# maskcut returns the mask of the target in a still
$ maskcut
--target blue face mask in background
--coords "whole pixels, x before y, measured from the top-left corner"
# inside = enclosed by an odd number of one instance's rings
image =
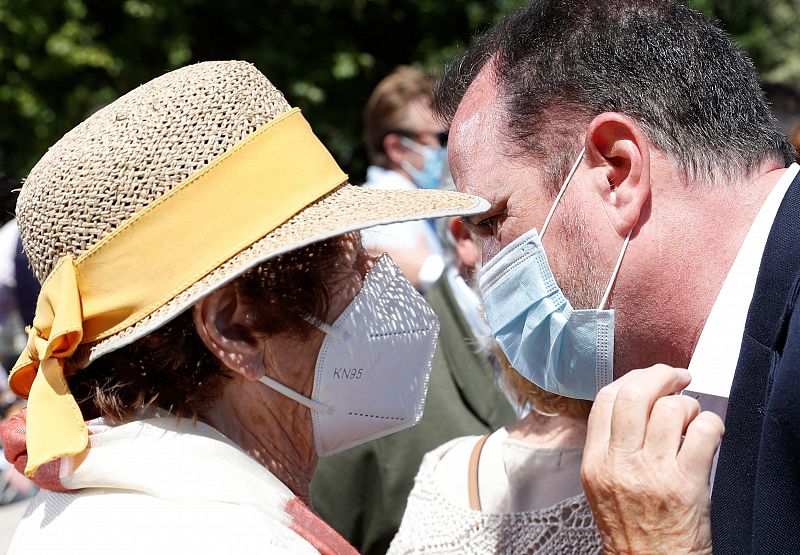
[[[405,160],[400,163],[401,167],[409,174],[414,182],[419,188],[426,189],[437,189],[439,186],[447,156],[445,147],[429,146],[424,146],[420,145],[406,137],[401,137],[400,142],[407,148],[422,155],[423,157],[423,168],[419,170]]]
[[[513,367],[530,381],[549,392],[571,398],[593,400],[599,390],[613,380],[614,336],[614,309],[604,309],[630,238],[630,231],[626,238],[603,299],[597,309],[577,310],[573,308],[556,283],[541,241],[554,210],[583,157],[583,149],[565,181],[543,225],[541,236],[534,228],[504,248],[480,270],[478,278],[486,315],[494,337]]]

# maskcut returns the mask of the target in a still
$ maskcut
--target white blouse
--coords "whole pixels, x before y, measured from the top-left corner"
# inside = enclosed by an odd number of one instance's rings
[[[601,546],[589,505],[583,493],[580,478],[582,447],[543,449],[509,437],[504,427],[491,435],[483,447],[478,468],[480,511],[470,510],[468,492],[468,469],[470,456],[479,436],[456,438],[426,455],[416,478],[400,528],[390,547],[389,555],[433,553],[601,553]]]

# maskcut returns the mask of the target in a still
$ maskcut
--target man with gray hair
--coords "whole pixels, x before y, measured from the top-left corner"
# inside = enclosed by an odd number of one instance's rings
[[[750,61],[722,32],[694,10],[667,0],[539,0],[507,17],[448,68],[438,88],[434,108],[450,127],[449,158],[457,188],[489,199],[490,211],[465,220],[481,247],[484,267],[478,275],[486,313],[497,340],[516,369],[546,390],[572,397],[595,399],[583,463],[583,480],[608,553],[710,553],[712,542],[717,553],[800,552],[800,309],[794,310],[800,295],[800,186],[794,149],[775,124]],[[711,470],[723,429],[727,418],[717,467]]]

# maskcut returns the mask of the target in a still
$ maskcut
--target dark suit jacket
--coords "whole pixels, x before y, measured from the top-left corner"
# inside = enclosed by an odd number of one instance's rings
[[[324,519],[362,553],[371,555],[385,553],[400,524],[414,480],[424,454],[455,437],[488,433],[515,420],[514,414],[506,399],[496,386],[494,370],[485,357],[476,352],[476,342],[458,307],[444,275],[425,296],[440,318],[441,330],[432,369],[423,417],[415,427],[356,447],[340,454],[321,460],[311,486],[313,506]]]
[[[800,553],[800,306],[800,175],[793,182],[785,196],[768,238],[748,315],[726,417],[726,433],[722,442],[712,498],[712,529],[714,554],[747,553]]]

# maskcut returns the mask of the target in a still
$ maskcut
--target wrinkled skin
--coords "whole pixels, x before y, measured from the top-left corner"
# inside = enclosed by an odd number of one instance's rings
[[[699,403],[691,397],[670,394],[684,389],[691,380],[687,371],[657,364],[651,368],[632,371],[599,392],[590,417],[582,471],[582,478],[607,553],[711,553],[710,506],[709,476],[714,454],[724,431],[721,419],[713,413],[700,411]]]

